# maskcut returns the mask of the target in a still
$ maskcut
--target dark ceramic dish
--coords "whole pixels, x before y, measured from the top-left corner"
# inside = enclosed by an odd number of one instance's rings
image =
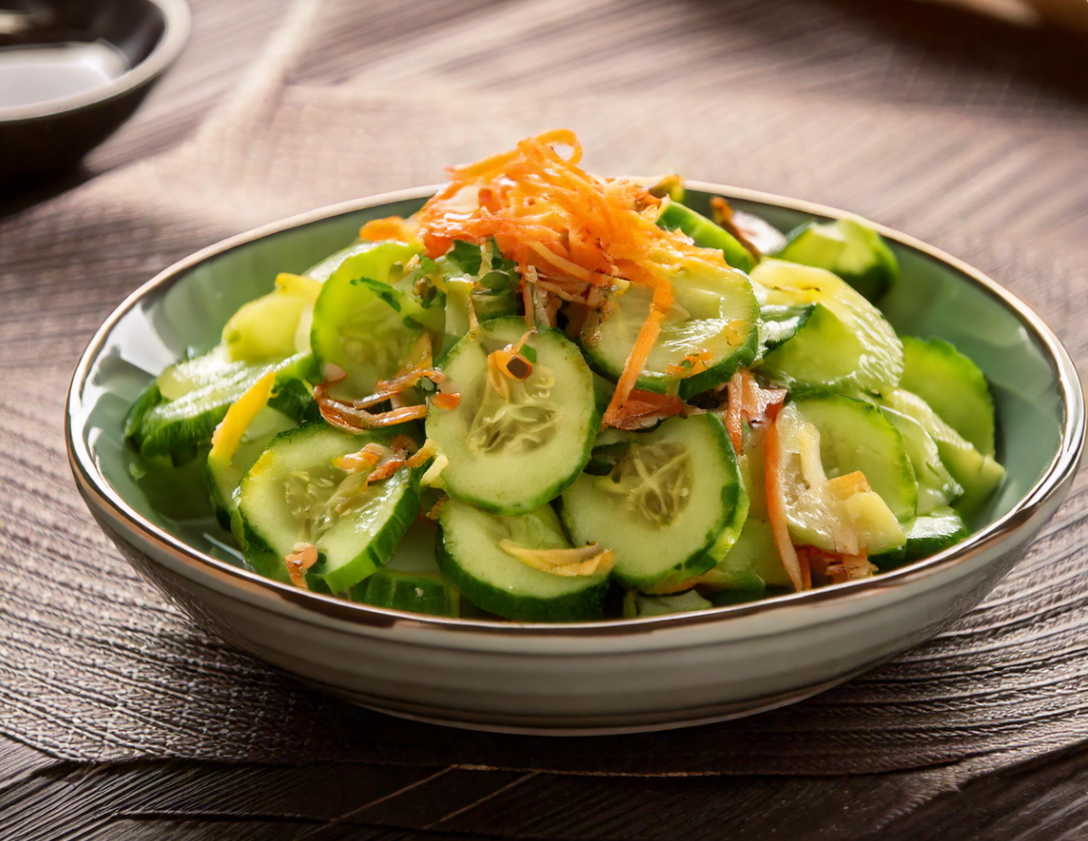
[[[0,78],[0,182],[18,181],[71,166],[118,128],[134,111],[160,76],[176,59],[189,36],[190,14],[184,0],[0,0],[0,57],[4,64]]]

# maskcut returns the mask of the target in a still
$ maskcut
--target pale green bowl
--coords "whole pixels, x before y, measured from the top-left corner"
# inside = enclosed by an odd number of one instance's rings
[[[365,220],[416,211],[433,187],[321,209],[226,240],[172,266],[137,290],[105,322],[78,363],[69,395],[67,425],[69,456],[78,486],[95,517],[135,567],[209,629],[329,690],[387,712],[472,727],[557,733],[586,733],[679,726],[741,715],[800,699],[844,680],[932,635],[978,602],[1009,569],[1068,493],[1084,446],[1085,407],[1074,365],[1056,337],[1029,307],[980,271],[896,231],[881,229],[900,259],[903,277],[881,306],[898,332],[945,337],[979,364],[993,386],[999,425],[998,458],[1008,470],[1005,484],[971,524],[976,533],[957,547],[872,579],[694,614],[557,626],[426,617],[376,608],[301,591],[244,570],[227,534],[214,521],[195,465],[164,483],[138,469],[121,433],[125,413],[150,378],[192,348],[203,350],[217,343],[223,323],[238,306],[270,290],[278,271],[299,272],[352,241]],[[687,199],[699,210],[716,194],[786,230],[809,218],[839,218],[840,211],[736,188],[691,184]]]

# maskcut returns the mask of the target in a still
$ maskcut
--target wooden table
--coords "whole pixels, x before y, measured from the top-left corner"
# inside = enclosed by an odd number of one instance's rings
[[[484,749],[462,753],[463,737],[404,723],[404,745],[357,759],[314,744],[314,726],[293,762],[289,752],[245,757],[246,728],[235,724],[218,735],[231,751],[191,741],[181,721],[176,742],[141,744],[131,703],[93,733],[65,699],[91,702],[91,686],[65,685],[43,662],[77,660],[87,681],[111,674],[111,645],[90,649],[78,632],[79,609],[97,597],[84,621],[117,628],[116,652],[161,664],[141,676],[116,671],[117,692],[142,681],[154,692],[177,677],[168,658],[228,675],[239,705],[254,693],[310,698],[307,691],[198,633],[130,573],[90,522],[66,476],[59,430],[64,389],[78,354],[99,322],[137,283],[197,246],[279,214],[358,194],[438,179],[441,165],[495,148],[518,130],[570,122],[585,136],[591,165],[609,172],[668,169],[849,207],[976,260],[1040,308],[1082,363],[1088,356],[1085,229],[1088,219],[1088,44],[1054,33],[1021,30],[942,6],[846,0],[610,0],[326,3],[279,0],[196,0],[192,41],[176,68],[135,118],[75,172],[0,200],[0,651],[0,838],[450,838],[553,839],[706,838],[1057,839],[1088,835],[1088,754],[1075,723],[1086,686],[1079,665],[1088,646],[1081,589],[1065,586],[1060,647],[1039,643],[1037,658],[992,667],[977,654],[1011,627],[1049,621],[1060,599],[1032,619],[986,615],[962,632],[975,657],[921,679],[894,663],[839,697],[885,707],[868,732],[874,757],[890,742],[911,762],[868,762],[852,742],[827,741],[824,756],[790,752],[788,741],[755,757],[682,759],[722,736],[710,728],[631,742],[640,754],[612,767],[583,744],[481,737]],[[1082,479],[1038,553],[1040,570],[1084,556],[1087,510]],[[913,753],[895,718],[924,730],[927,718],[909,705],[923,695],[935,728],[945,714],[974,710],[944,753]],[[17,600],[20,576],[87,560],[73,595],[43,590],[36,605]],[[1047,702],[1009,716],[981,699],[1011,675],[1028,675],[1008,703],[1038,692]],[[829,705],[796,707],[799,734],[811,720],[832,731]],[[760,724],[729,731],[758,754]],[[323,715],[355,715],[332,702],[314,700]],[[190,688],[189,702],[198,714],[207,697]],[[35,710],[61,726],[34,725]],[[133,625],[155,629],[133,642]],[[311,109],[326,124],[310,132]],[[310,26],[301,50],[294,32]],[[939,650],[956,657],[954,638]]]

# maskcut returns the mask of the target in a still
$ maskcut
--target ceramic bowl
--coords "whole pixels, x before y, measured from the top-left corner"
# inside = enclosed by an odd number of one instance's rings
[[[189,613],[200,626],[334,694],[387,713],[472,728],[559,734],[615,732],[686,726],[754,713],[819,693],[923,641],[977,604],[1019,558],[1068,493],[1082,452],[1085,429],[1084,400],[1072,361],[1055,336],[1030,308],[976,269],[902,234],[882,229],[902,263],[903,279],[883,304],[898,331],[948,338],[979,363],[992,383],[1001,432],[998,456],[1008,470],[1007,481],[974,523],[973,537],[948,551],[870,579],[704,612],[620,621],[549,625],[436,618],[376,608],[306,592],[259,577],[241,567],[198,490],[148,498],[121,434],[123,416],[148,379],[191,347],[211,347],[233,309],[270,289],[277,271],[300,271],[352,240],[368,218],[411,214],[433,190],[415,190],[318,210],[220,242],[170,267],[129,296],[98,331],[75,371],[68,399],[67,432],[70,461],[79,490],[102,528],[139,572]],[[704,210],[711,194],[726,195],[735,207],[760,214],[784,231],[811,217],[839,218],[836,210],[749,191],[694,184],[688,199]]]
[[[190,32],[190,11],[183,0],[0,0],[0,49],[27,46],[40,47],[68,43],[105,45],[129,68],[118,76],[89,90],[58,98],[0,108],[0,181],[20,181],[73,165],[126,121],[181,52]]]

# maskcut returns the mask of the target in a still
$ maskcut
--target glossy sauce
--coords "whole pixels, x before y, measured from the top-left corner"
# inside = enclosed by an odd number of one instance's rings
[[[128,63],[118,51],[103,42],[70,42],[66,43],[0,47],[0,108],[16,107],[59,100],[104,86],[124,73],[128,68]]]

